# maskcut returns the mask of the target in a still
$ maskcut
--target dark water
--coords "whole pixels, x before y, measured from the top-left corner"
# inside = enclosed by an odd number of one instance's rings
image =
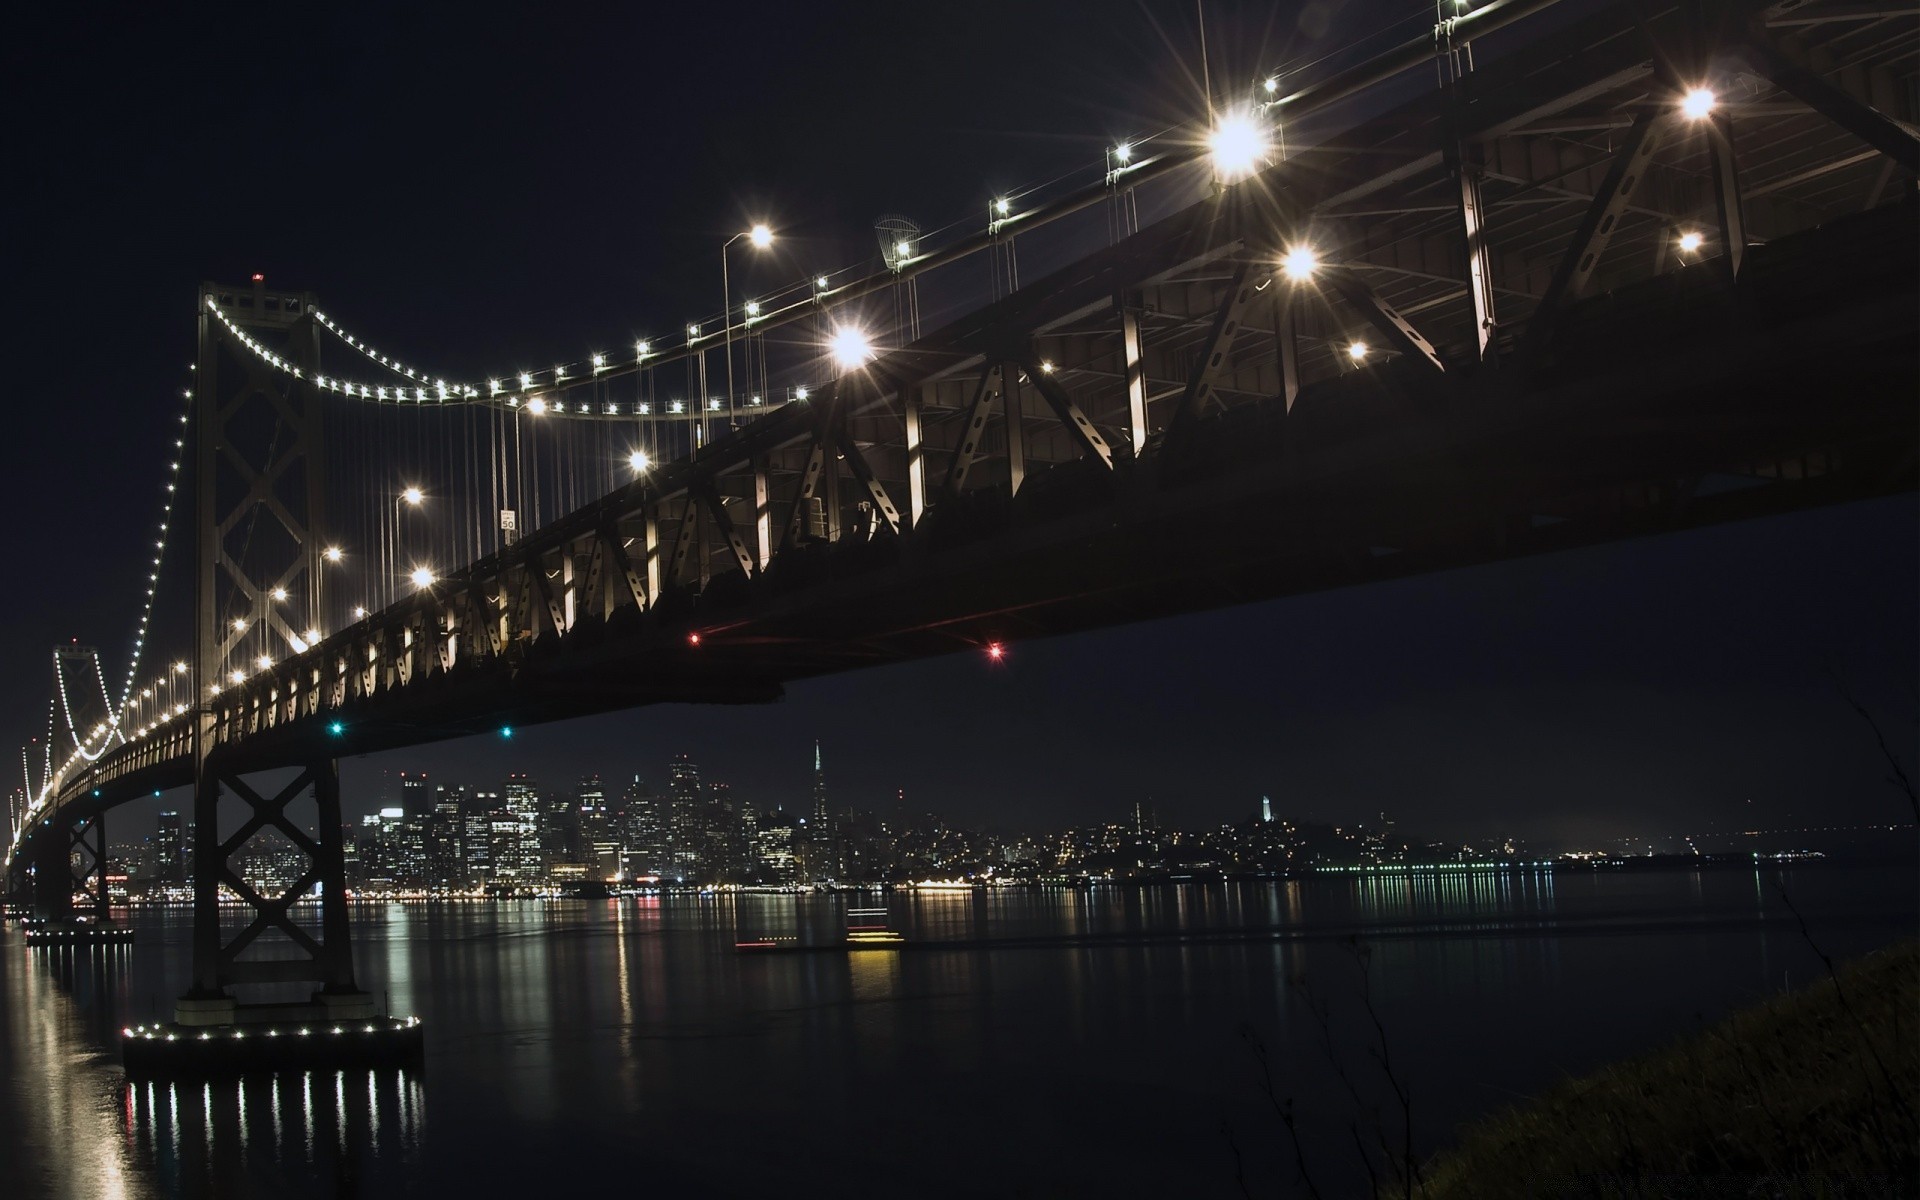
[[[771,896],[362,908],[355,931],[361,984],[427,1021],[428,1055],[421,1071],[316,1073],[177,1087],[127,1084],[115,1063],[115,1031],[166,1010],[189,965],[185,913],[137,914],[138,944],[128,951],[29,951],[14,927],[0,941],[0,1196],[667,1193],[692,1195],[1239,1195],[1238,1168],[1256,1195],[1285,1195],[1294,1168],[1247,1032],[1264,1044],[1278,1098],[1295,1102],[1309,1167],[1328,1196],[1353,1194],[1365,1182],[1352,1138],[1400,1128],[1364,999],[1370,995],[1395,1075],[1411,1092],[1416,1146],[1443,1146],[1455,1124],[1823,972],[1781,889],[1827,954],[1848,958],[1912,933],[1919,919],[1912,868],[1818,866],[1785,870],[1381,878],[1333,877],[1273,885],[893,896],[893,923],[915,941],[960,940],[965,948],[751,957],[733,951],[736,933],[836,937],[845,898]]]

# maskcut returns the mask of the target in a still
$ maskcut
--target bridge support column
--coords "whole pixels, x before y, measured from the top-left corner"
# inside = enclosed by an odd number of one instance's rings
[[[77,824],[71,832],[68,860],[71,873],[70,895],[85,895],[89,898],[88,915],[97,925],[106,926],[110,920],[110,902],[107,880],[107,844],[103,814]]]
[[[372,998],[356,988],[345,889],[342,822],[337,764],[330,759],[307,764],[294,779],[270,796],[254,790],[238,776],[205,770],[195,795],[195,889],[193,987],[177,1004],[176,1021],[183,1026],[246,1024],[268,1019],[342,1020],[373,1016]],[[264,896],[234,868],[233,859],[255,834],[272,829],[307,856],[308,866],[279,896]],[[232,986],[318,984],[307,1005],[251,1005],[240,1003],[229,991]],[[221,927],[220,899],[222,887],[249,910],[250,920],[229,939]],[[249,811],[245,819],[229,836],[220,837],[219,810],[223,792],[241,800]],[[311,836],[287,817],[287,805],[310,791],[315,805],[315,833]],[[262,935],[276,933],[299,955],[262,958],[243,957]],[[317,890],[320,902],[319,936],[293,919],[293,906]]]

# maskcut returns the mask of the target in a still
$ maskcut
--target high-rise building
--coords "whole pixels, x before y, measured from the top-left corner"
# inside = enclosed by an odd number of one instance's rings
[[[542,807],[537,783],[524,774],[510,775],[504,787],[504,805],[512,833],[504,845],[498,840],[499,822],[494,823],[495,838],[490,849],[496,879],[525,883],[538,880],[544,873],[541,830]]]
[[[760,823],[756,841],[757,873],[772,882],[786,884],[794,882],[799,878],[795,854],[796,824],[784,810],[777,810]]]
[[[581,778],[576,788],[577,818],[583,841],[592,843],[609,840],[615,835],[611,827],[611,813],[604,784],[600,776],[594,774]]]
[[[1157,828],[1152,804],[1149,799],[1138,799],[1134,802],[1132,832],[1137,836],[1144,836]]]
[[[1272,823],[1273,819],[1271,798],[1263,794],[1261,798],[1260,819],[1262,823]]]
[[[577,803],[573,796],[559,791],[542,795],[540,802],[540,849],[544,873],[551,873],[555,867],[577,865],[581,858],[581,836]]]
[[[427,822],[427,884],[438,887],[458,887],[467,884],[465,857],[463,850],[465,831],[462,813],[462,789],[441,785],[434,790],[435,798],[432,813]]]
[[[402,771],[399,775],[400,806],[408,817],[423,818],[430,812],[432,802],[427,777],[424,773],[410,773]]]
[[[463,829],[462,844],[465,877],[470,886],[482,886],[493,879],[492,840],[491,823],[502,815],[500,793],[484,791],[470,791],[463,797],[462,816]]]
[[[156,838],[155,878],[161,883],[183,883],[187,876],[187,857],[185,851],[185,827],[181,813],[174,811],[164,811],[159,814]]]
[[[698,768],[689,755],[682,753],[674,757],[669,766],[669,806],[668,810],[669,874],[682,881],[699,879],[702,867],[701,854],[705,808]]]
[[[812,788],[812,816],[808,826],[807,869],[809,877],[816,882],[832,880],[839,874],[833,824],[829,815],[820,743],[816,740]]]
[[[637,774],[623,793],[623,832],[627,847],[627,864],[629,873],[635,876],[654,876],[666,874],[670,865],[668,817],[662,801]]]

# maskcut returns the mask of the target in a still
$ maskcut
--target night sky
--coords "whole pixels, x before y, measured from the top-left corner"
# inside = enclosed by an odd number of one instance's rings
[[[767,283],[870,255],[874,216],[904,210],[932,227],[979,212],[988,196],[1094,162],[1113,139],[1191,119],[1201,107],[1192,3],[631,5],[568,13],[290,6],[137,13],[59,6],[6,46],[5,318],[12,435],[0,440],[10,548],[0,718],[8,748],[43,731],[51,644],[72,637],[101,646],[116,686],[131,635],[193,331],[196,284],[265,272],[270,285],[309,290],[370,337],[433,369],[485,371],[503,345],[549,363],[717,308],[717,246],[750,219],[773,219],[783,234]],[[559,785],[588,770],[663,785],[667,756],[684,749],[750,800],[802,802],[818,737],[838,800],[886,809],[902,787],[910,810],[1009,829],[1117,817],[1144,793],[1173,825],[1242,817],[1267,793],[1285,814],[1343,820],[1379,812],[1433,833],[1598,836],[1907,819],[1866,727],[1835,692],[1837,674],[1907,751],[1914,745],[1918,521],[1910,497],[1015,646],[1004,665],[958,657],[802,683],[775,707],[652,709],[348,762],[349,809],[373,807],[382,771],[422,769],[450,781],[492,784],[515,769]],[[1215,82],[1336,51],[1360,33],[1431,14],[1422,4],[1209,4],[1208,29]],[[161,610],[160,658],[183,645],[184,613]]]

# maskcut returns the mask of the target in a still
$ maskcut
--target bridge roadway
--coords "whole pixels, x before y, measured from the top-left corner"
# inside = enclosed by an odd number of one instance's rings
[[[1629,17],[1609,8],[1475,71],[1470,98],[1420,95],[1288,160],[1267,184],[1218,194],[873,363],[807,402],[778,409],[330,637],[75,772],[28,827],[12,858],[127,799],[194,783],[193,724],[203,721],[212,763],[228,776],[664,702],[773,702],[787,682],[819,674],[1914,489],[1920,349],[1916,228],[1911,127],[1880,121],[1748,48],[1788,97],[1751,73],[1740,156],[1677,136],[1668,143],[1675,190],[1747,192],[1708,228],[1743,251],[1680,261],[1665,248],[1677,221],[1702,208],[1639,192],[1623,162],[1662,126],[1646,118],[1658,74],[1648,45],[1684,40],[1677,9]],[[1891,53],[1911,72],[1912,34],[1845,43],[1847,24],[1794,53],[1870,73]],[[1460,174],[1450,166],[1470,143],[1483,169],[1491,250],[1459,249]],[[1280,256],[1305,235],[1329,266],[1311,285],[1284,279]],[[1357,327],[1379,341],[1361,364],[1343,352]],[[1606,149],[1581,140],[1569,164],[1566,130],[1604,131]]]

